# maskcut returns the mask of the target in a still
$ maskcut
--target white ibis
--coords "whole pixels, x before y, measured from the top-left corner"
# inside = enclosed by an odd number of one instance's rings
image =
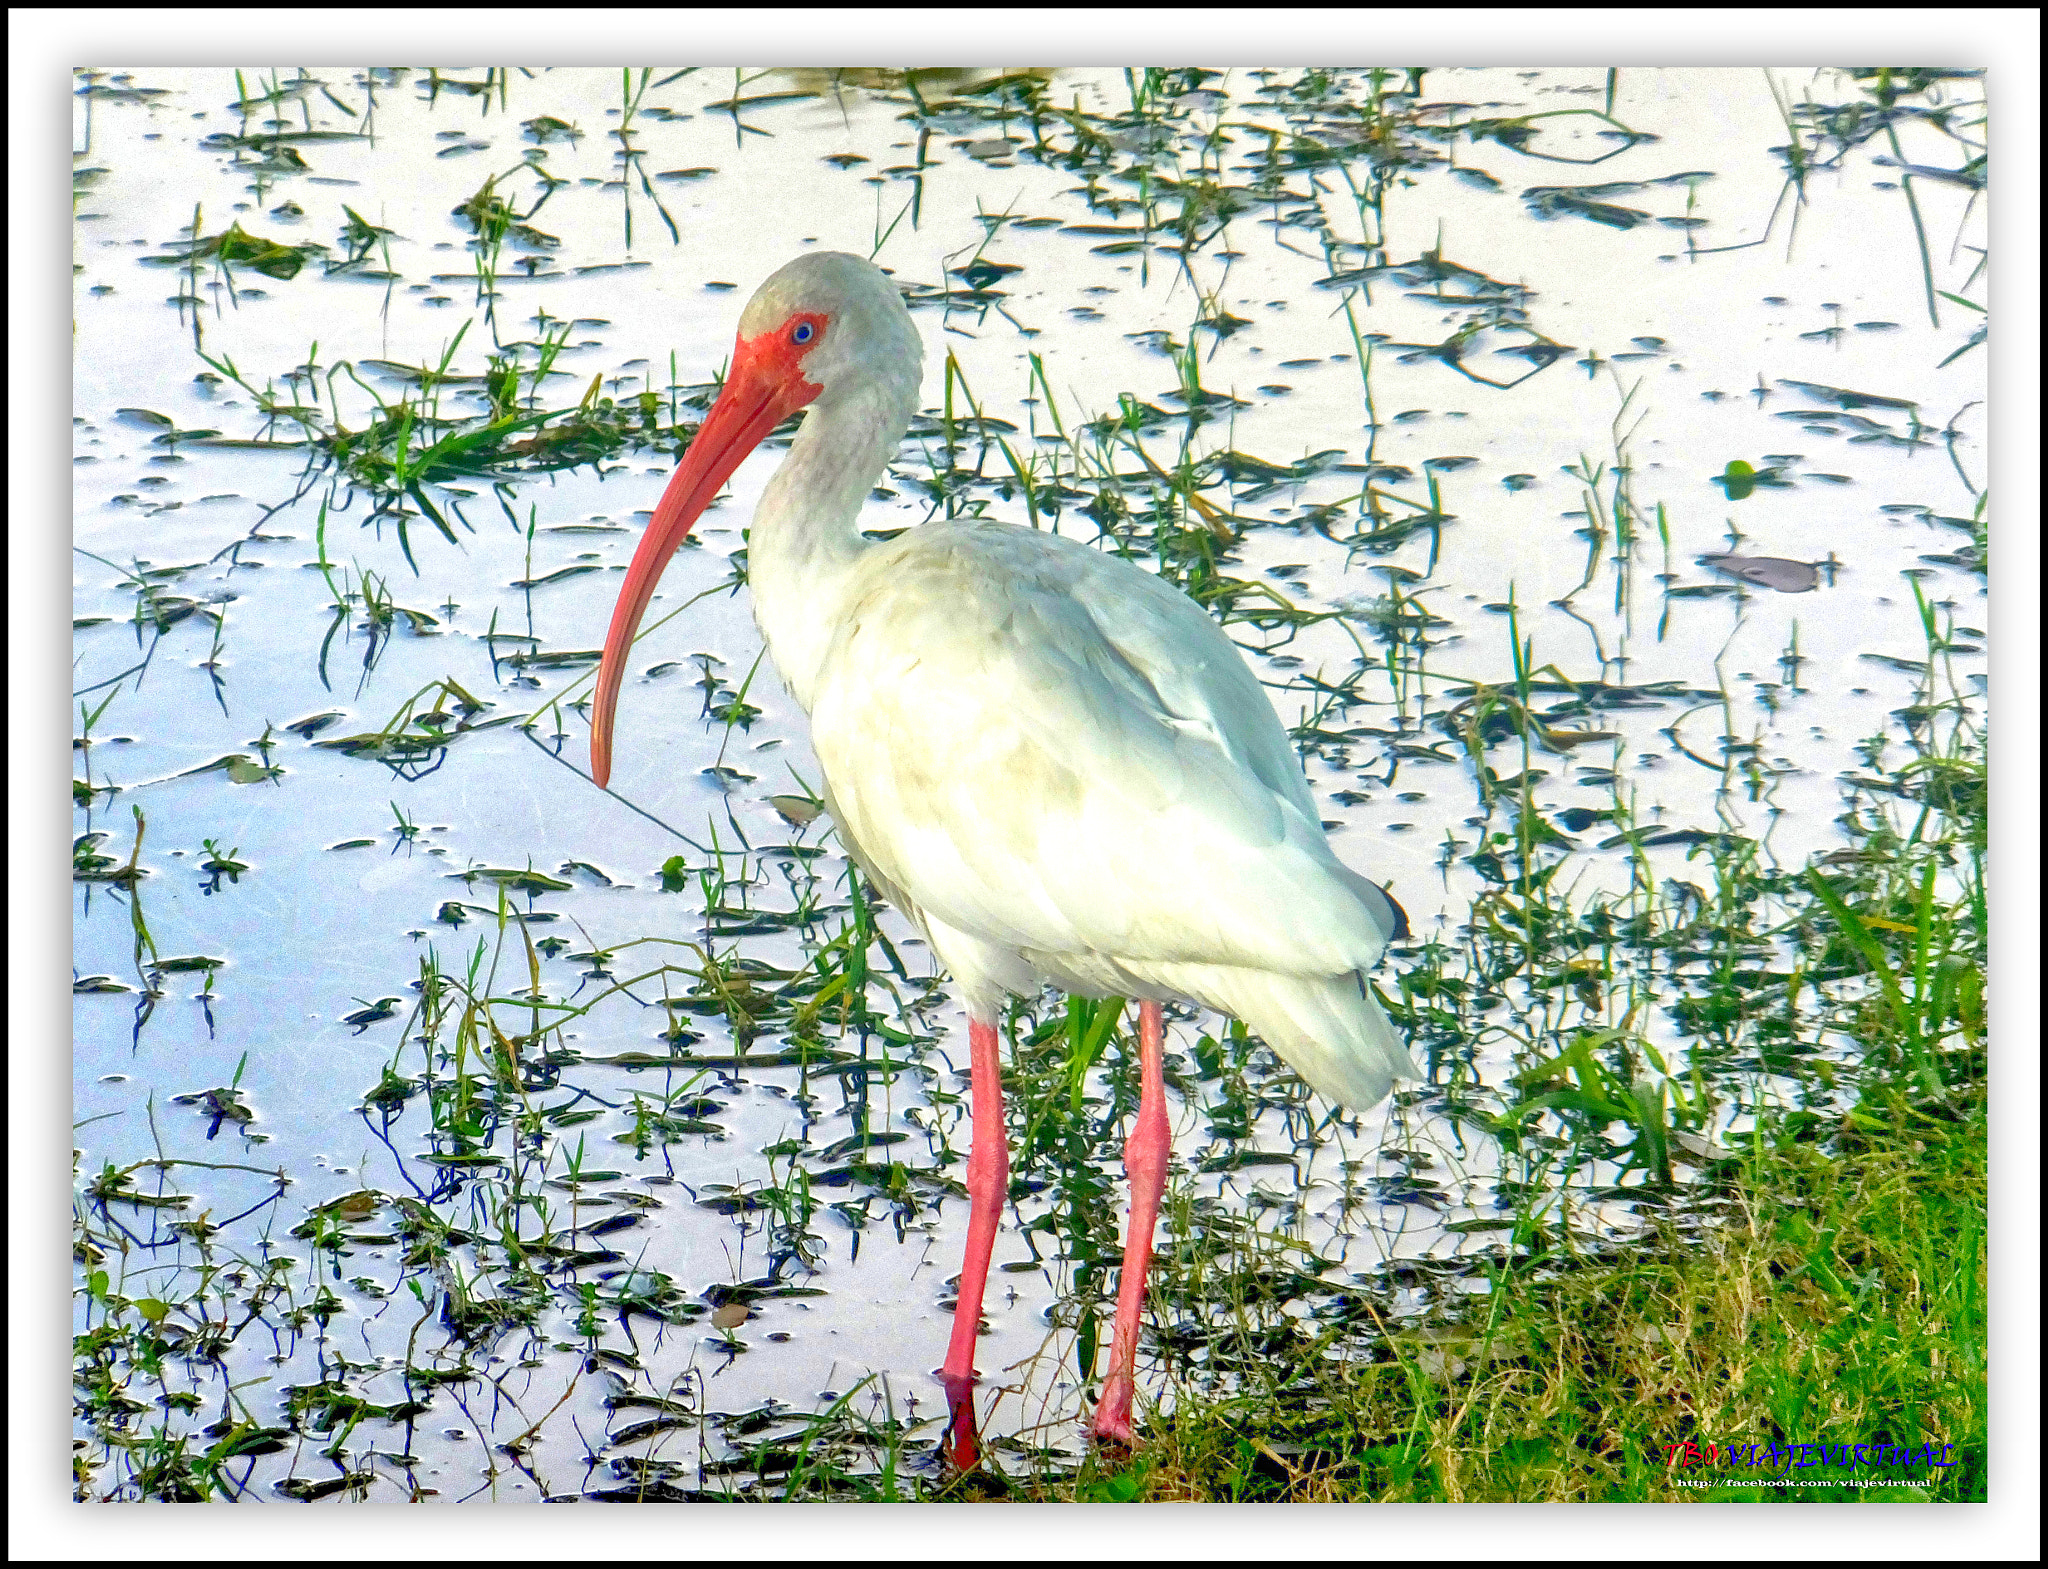
[[[977,1462],[973,1351],[1008,1172],[997,1025],[1006,994],[1035,996],[1046,983],[1080,995],[1140,1000],[1141,1104],[1123,1153],[1133,1192],[1107,1379],[1091,1425],[1097,1438],[1129,1444],[1140,1311],[1170,1144],[1163,1083],[1163,1000],[1187,998],[1244,1021],[1318,1092],[1355,1110],[1373,1106],[1416,1067],[1364,978],[1405,924],[1395,903],[1331,852],[1295,752],[1259,682],[1214,620],[1184,594],[1132,563],[1055,534],[982,518],[929,522],[878,544],[860,533],[859,508],[910,425],[921,385],[922,344],[897,288],[871,263],[847,253],[808,253],[773,273],[744,309],[726,383],[660,500],[628,571],[603,652],[592,724],[592,773],[602,787],[610,775],[613,720],[629,648],[665,564],[742,459],[784,418],[812,407],[754,514],[747,564],[757,623],[788,690],[809,715],[827,806],[844,848],[884,897],[920,928],[966,998],[971,1056],[970,1222],[949,1350],[939,1376],[949,1397],[948,1456],[963,1468]]]

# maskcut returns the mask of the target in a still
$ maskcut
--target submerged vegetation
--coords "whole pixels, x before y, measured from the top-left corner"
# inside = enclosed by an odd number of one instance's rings
[[[1986,725],[1975,615],[1990,543],[1965,415],[1932,411],[1981,342],[1981,253],[1934,239],[1935,192],[1974,218],[1985,167],[1976,73],[1869,68],[1771,84],[1783,186],[1737,224],[1714,172],[1670,164],[1560,185],[1560,166],[1663,154],[1618,71],[1573,83],[1568,105],[1508,114],[1418,70],[1134,71],[1078,86],[1063,72],[624,73],[600,139],[528,72],[235,80],[231,131],[198,142],[254,201],[159,248],[205,417],[127,408],[80,439],[144,441],[149,473],[90,529],[75,786],[81,1084],[75,1204],[77,1495],[122,1500],[496,1498],[1652,1499],[1985,1496]],[[982,1361],[994,1440],[985,1470],[947,1476],[930,1380],[951,1306],[940,1280],[964,1215],[965,1032],[923,945],[844,862],[753,646],[712,653],[650,628],[646,676],[698,727],[588,846],[593,793],[569,771],[624,526],[561,499],[643,503],[719,388],[706,363],[587,359],[607,319],[508,306],[557,278],[585,308],[708,220],[682,193],[754,188],[774,117],[829,103],[832,177],[871,185],[873,249],[886,266],[975,194],[967,245],[897,276],[925,331],[934,390],[875,498],[878,529],[973,514],[1066,531],[1153,567],[1215,613],[1269,686],[1353,864],[1400,853],[1416,927],[1374,979],[1429,1077],[1362,1120],[1313,1099],[1241,1025],[1181,1009],[1168,1042],[1177,1145],[1140,1362],[1141,1448],[1084,1454],[1073,1422],[1107,1353],[1136,1026],[1115,1001],[1020,999],[1005,1026],[1013,1188]],[[1481,265],[1460,201],[1543,246],[1651,235],[1697,277],[1850,199],[1819,176],[1864,159],[1910,212],[1907,275],[1930,320],[1895,388],[1853,391],[1818,358],[1898,325],[1828,319],[1703,405],[1755,403],[1744,446],[1677,472],[1652,380],[1685,370],[1663,337],[1583,347],[1534,256]],[[352,193],[331,246],[284,235],[322,159],[357,157],[402,114],[457,158],[524,144],[446,214],[470,270],[414,277],[404,223]],[[374,289],[377,310],[284,369],[229,337],[267,297],[249,274],[301,291]],[[670,574],[678,627],[744,588],[744,536],[715,529]],[[1060,343],[1137,304],[1157,277],[1179,317],[1107,335],[1123,359],[1076,391]],[[279,456],[245,482],[273,487],[225,523],[166,476]],[[651,146],[693,117],[732,133],[731,168],[655,169]],[[1768,509],[1781,491],[1818,513],[1859,478],[1885,495],[1832,534]],[[1903,589],[1815,610],[1870,562],[1903,572]],[[1761,447],[1782,430],[1839,446],[1842,475]],[[473,305],[430,353],[394,302],[440,310]],[[616,202],[623,246],[575,234],[576,200]],[[210,717],[173,723],[150,699],[189,678]],[[151,99],[84,72],[101,120]],[[611,146],[610,177],[559,174],[587,140]],[[654,101],[668,89],[727,93],[690,113]],[[1503,160],[1539,166],[1515,206]],[[1516,443],[1533,393],[1552,428]]]

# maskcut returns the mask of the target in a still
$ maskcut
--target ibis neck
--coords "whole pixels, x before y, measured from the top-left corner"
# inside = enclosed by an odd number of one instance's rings
[[[829,391],[811,407],[781,466],[769,481],[753,517],[748,552],[748,576],[758,624],[784,682],[807,714],[854,570],[871,543],[861,536],[857,519],[870,490],[901,441],[914,411],[915,388],[901,389],[879,380],[857,384],[837,396]]]

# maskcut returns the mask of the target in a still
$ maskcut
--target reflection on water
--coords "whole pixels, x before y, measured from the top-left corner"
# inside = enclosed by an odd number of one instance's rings
[[[1326,1332],[1339,1355],[1545,1245],[1621,1248],[1761,1102],[1822,1093],[1805,1046],[1860,992],[1845,974],[1789,977],[1780,915],[1809,856],[1865,843],[1890,770],[1971,719],[1983,642],[1981,85],[1968,73],[1490,70],[635,73],[343,71],[289,78],[182,69],[78,78],[76,959],[81,1489],[97,1497],[686,1497],[919,1487],[934,1475],[941,1357],[964,1218],[965,1021],[915,933],[853,878],[822,815],[804,725],[762,660],[744,589],[746,519],[777,454],[753,459],[666,576],[628,698],[645,723],[606,796],[580,775],[595,651],[640,522],[712,395],[747,291],[806,244],[871,253],[901,284],[927,342],[926,407],[871,500],[871,530],[972,513],[1069,533],[1169,575],[1223,619],[1289,722],[1341,856],[1396,891],[1415,927],[1378,978],[1433,1077],[1365,1118],[1333,1117],[1239,1027],[1185,1011],[1169,1038],[1177,1152],[1140,1387],[1225,1387],[1287,1338]],[[1121,1132],[1136,1100],[1116,1011],[1046,996],[1012,1016],[1014,1187],[981,1349],[999,1465],[1072,1456],[1118,1253]],[[1588,1101],[1529,1105],[1566,1074]]]

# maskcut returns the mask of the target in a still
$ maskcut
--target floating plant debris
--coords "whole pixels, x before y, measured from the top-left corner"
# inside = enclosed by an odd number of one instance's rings
[[[1780,558],[1720,554],[1699,557],[1701,563],[1727,575],[1756,586],[1769,588],[1782,593],[1800,593],[1817,589],[1821,580],[1820,569],[1812,564]]]

